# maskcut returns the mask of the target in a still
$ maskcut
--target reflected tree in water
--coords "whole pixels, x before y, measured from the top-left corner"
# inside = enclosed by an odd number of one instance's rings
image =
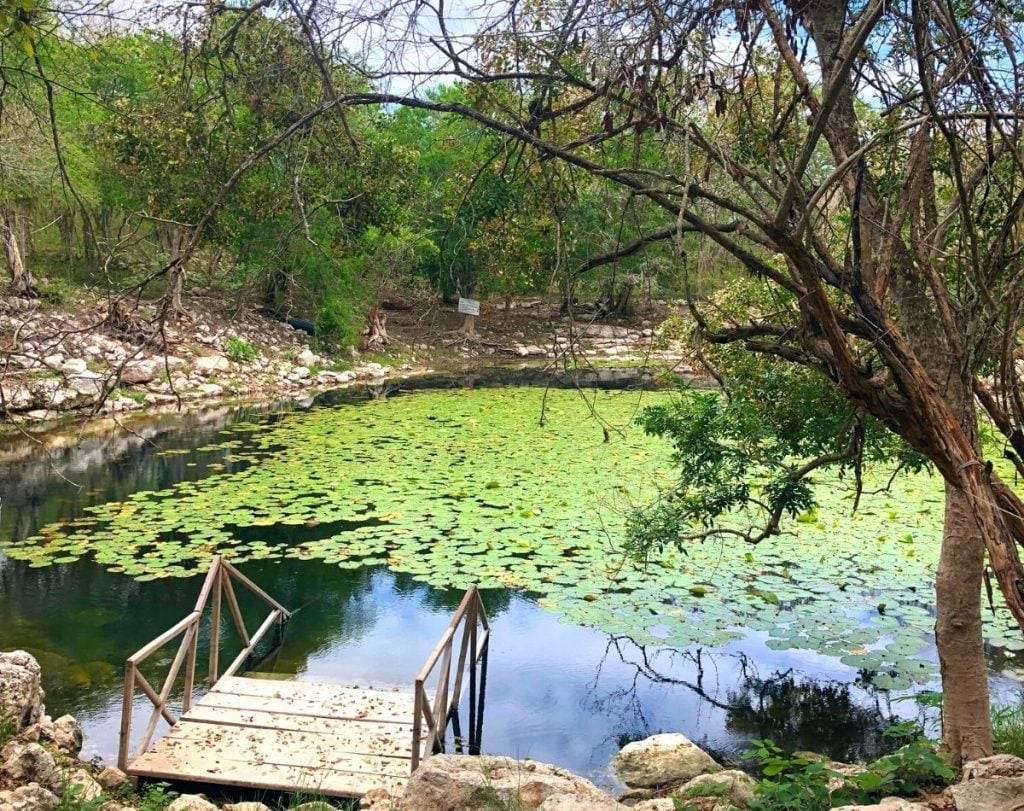
[[[802,678],[791,669],[762,675],[747,654],[711,652],[702,648],[686,649],[647,647],[624,635],[610,635],[603,660],[589,687],[591,709],[620,717],[620,731],[615,735],[618,746],[667,730],[655,728],[647,717],[639,689],[650,684],[680,687],[700,698],[700,703],[724,712],[726,730],[736,739],[726,750],[707,739],[696,741],[721,761],[736,762],[749,739],[769,738],[787,751],[814,750],[838,761],[868,761],[887,753],[899,742],[884,737],[885,730],[901,719],[893,710],[889,692],[874,687],[864,673],[854,684],[831,679]],[[603,665],[612,657],[633,668],[633,677],[626,686],[601,694],[599,688]],[[926,721],[920,708],[918,721]]]
[[[728,691],[726,718],[727,728],[750,738],[770,738],[788,751],[810,751],[821,752],[836,760],[866,762],[891,751],[895,742],[882,736],[886,729],[901,719],[892,712],[888,694],[866,686],[863,701],[853,694],[850,684],[828,680],[800,680],[791,670],[783,672],[776,671],[764,678],[751,674],[744,678],[738,691]]]

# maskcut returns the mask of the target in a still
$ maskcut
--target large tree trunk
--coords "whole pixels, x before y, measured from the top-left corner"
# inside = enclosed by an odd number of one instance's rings
[[[73,210],[67,208],[60,213],[57,219],[57,224],[61,238],[62,248],[62,257],[65,261],[69,262],[74,259],[74,249],[75,219]]]
[[[367,318],[367,324],[361,334],[360,346],[365,350],[380,349],[391,342],[386,330],[386,314],[376,306],[369,314]]]
[[[17,237],[18,243],[21,249],[23,260],[30,260],[35,253],[32,229],[31,205],[24,202],[13,209],[13,229]]]
[[[185,277],[185,268],[181,260],[182,248],[185,241],[185,233],[182,227],[172,224],[161,224],[158,230],[159,238],[168,254],[170,266],[167,279],[167,290],[165,295],[164,308],[165,317],[172,322],[176,322],[184,311],[182,299]]]
[[[981,609],[981,589],[984,565],[985,544],[965,493],[947,483],[943,538],[936,580],[936,637],[943,688],[943,744],[957,764],[992,754],[993,744],[989,713],[989,699],[987,667],[982,640]]]
[[[1012,558],[1012,541],[993,513],[990,473],[982,468],[972,383],[975,370],[956,351],[943,325],[926,270],[905,244],[893,241],[890,296],[897,309],[920,369],[910,373],[901,385],[914,404],[913,426],[906,420],[900,433],[939,466],[946,482],[946,508],[940,562],[936,577],[936,639],[943,684],[944,742],[954,763],[992,754],[987,667],[984,655],[981,619],[981,594],[986,548],[1005,591],[1012,566],[1004,565],[1005,541],[1009,540],[1011,550],[1005,557]],[[842,179],[851,211],[858,212],[856,237],[862,253],[856,260],[869,267],[884,254],[872,252],[890,242],[886,213],[890,210],[869,175],[850,172]],[[831,0],[812,0],[808,4],[791,1],[790,7],[804,15],[827,76],[835,72],[849,5]],[[855,152],[861,143],[857,129],[853,85],[845,81],[837,90],[827,138],[834,157],[840,161]],[[928,256],[929,245],[918,245],[920,256]],[[890,268],[874,268],[871,273],[888,272]],[[921,148],[932,148],[926,139]],[[900,372],[910,370],[903,362]]]
[[[99,268],[100,261],[99,256],[99,248],[94,227],[88,210],[83,205],[79,205],[79,212],[81,219],[83,246],[83,256],[89,268],[94,269]]]
[[[176,264],[171,269],[168,276],[168,286],[166,308],[168,320],[174,322],[180,319],[183,309],[182,297],[184,285],[184,267],[180,264]]]
[[[5,258],[10,274],[11,279],[10,290],[12,295],[24,297],[35,297],[37,293],[31,275],[24,262],[22,250],[19,244],[14,212],[9,206],[2,206],[0,210],[0,241],[2,241]]]

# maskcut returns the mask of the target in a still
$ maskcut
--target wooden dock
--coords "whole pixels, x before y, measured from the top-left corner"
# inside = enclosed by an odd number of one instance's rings
[[[458,715],[463,685],[469,683],[469,751],[478,751],[485,661],[489,629],[477,589],[468,590],[451,622],[408,691],[332,685],[236,676],[260,641],[290,618],[289,612],[227,562],[216,557],[191,614],[127,660],[119,758],[120,768],[137,777],[250,789],[357,798],[378,787],[397,794],[423,759],[442,749],[449,722],[460,736]],[[198,701],[194,701],[198,633],[207,603],[211,599],[209,689]],[[219,675],[221,596],[226,601],[244,648],[224,673]],[[232,580],[246,587],[270,607],[270,614],[250,638],[232,586]],[[180,635],[181,641],[160,689],[158,693],[138,668],[145,659]],[[136,754],[129,758],[133,705],[138,690],[154,705]],[[180,717],[173,714],[169,702],[180,674],[183,681]],[[171,729],[153,743],[161,719]]]

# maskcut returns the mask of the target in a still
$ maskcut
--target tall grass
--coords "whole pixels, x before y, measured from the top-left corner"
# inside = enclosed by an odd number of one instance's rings
[[[0,715],[0,748],[6,745],[14,736],[17,732],[17,724],[14,718],[6,715]]]
[[[1014,755],[1024,758],[1024,695],[1015,704],[1004,707],[992,708],[992,721],[994,745],[995,752]]]

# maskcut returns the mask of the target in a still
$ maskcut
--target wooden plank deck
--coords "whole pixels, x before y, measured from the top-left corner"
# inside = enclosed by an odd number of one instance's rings
[[[206,696],[185,713],[165,736],[128,766],[128,773],[136,776],[280,791],[300,791],[338,797],[359,797],[376,787],[400,794],[410,774],[413,748],[414,694],[410,693],[230,676],[220,679]]]
[[[378,787],[400,795],[410,775],[424,758],[443,748],[446,731],[459,706],[464,678],[468,675],[470,752],[479,748],[489,624],[477,588],[468,589],[450,623],[414,681],[411,692],[235,676],[252,657],[258,643],[275,629],[279,635],[293,614],[220,556],[214,558],[192,612],[126,659],[117,765],[129,774],[140,777],[258,790],[357,798]],[[270,611],[251,636],[241,613],[233,584],[246,589],[268,607]],[[209,667],[204,681],[212,685],[208,693],[196,702],[198,638],[209,601]],[[242,648],[225,670],[220,668],[222,600],[226,602]],[[153,653],[172,643],[179,645],[158,689],[139,668]],[[141,690],[153,707],[141,736],[132,735],[136,693]],[[177,718],[169,705],[171,694],[182,696],[182,716]],[[157,728],[165,722],[171,729],[161,738],[156,738]],[[180,693],[174,688],[179,678],[184,682]],[[430,680],[434,695],[427,694]]]

